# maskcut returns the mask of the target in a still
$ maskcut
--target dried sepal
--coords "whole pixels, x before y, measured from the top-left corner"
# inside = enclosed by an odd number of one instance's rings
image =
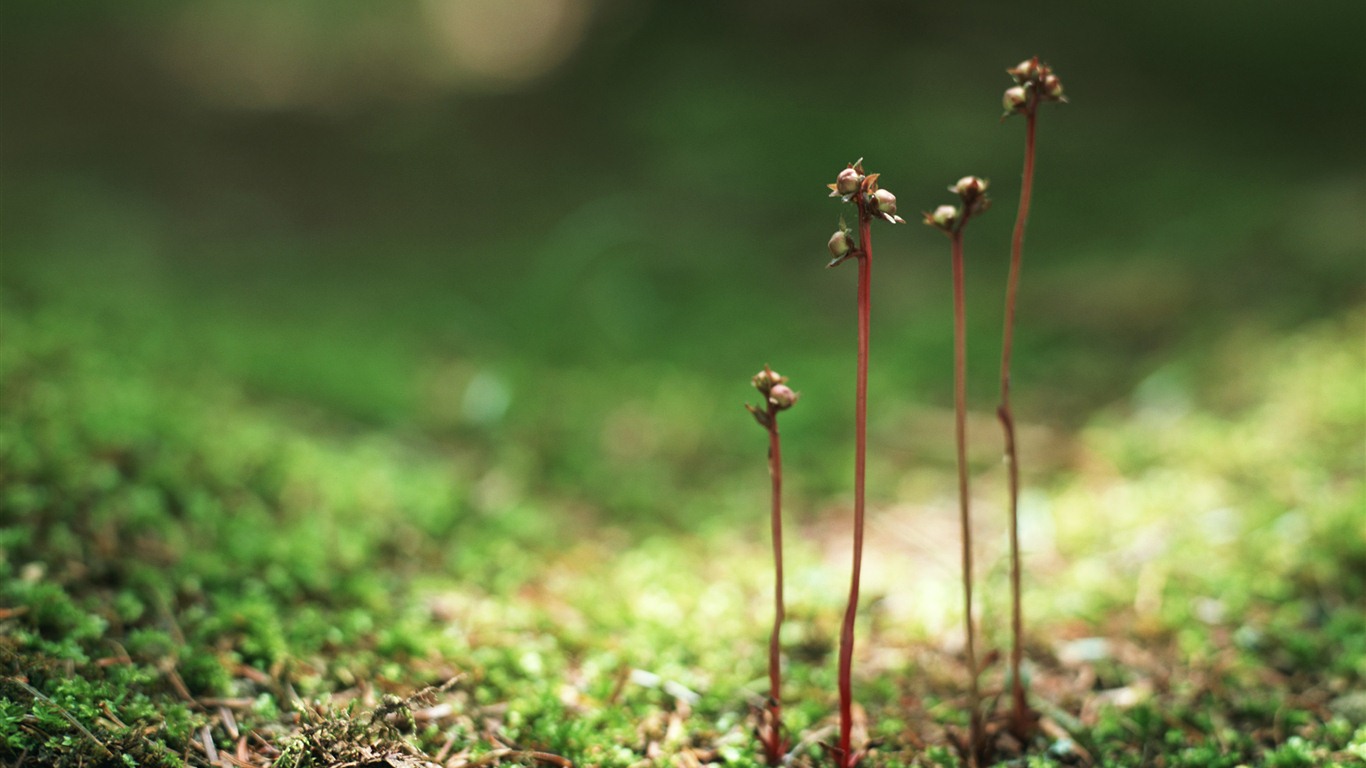
[[[767,430],[772,430],[772,420],[766,409],[760,409],[745,402],[745,407],[751,414],[759,425]]]

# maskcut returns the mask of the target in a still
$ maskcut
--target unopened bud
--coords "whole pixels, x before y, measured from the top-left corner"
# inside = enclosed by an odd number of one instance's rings
[[[784,384],[776,384],[770,391],[768,395],[769,402],[778,410],[784,410],[793,406],[798,398],[798,394]]]
[[[874,194],[874,206],[878,212],[886,214],[896,214],[896,199],[894,194],[885,189],[878,189]]]
[[[905,223],[901,217],[896,215],[896,198],[892,193],[884,189],[876,189],[873,194],[872,203],[872,210],[889,223],[896,224]]]
[[[851,195],[858,191],[863,180],[863,175],[853,167],[848,167],[839,173],[835,186],[835,192],[839,195]]]
[[[756,374],[752,378],[752,385],[761,393],[767,396],[775,385],[781,384],[785,379],[766,366],[765,369]]]
[[[1006,71],[1015,79],[1017,83],[1023,84],[1032,80],[1039,75],[1039,66],[1037,58],[1031,58],[1021,62],[1018,66]]]
[[[842,229],[833,234],[830,239],[828,245],[830,251],[833,257],[837,259],[841,259],[848,256],[854,249],[854,245],[849,232]]]
[[[1041,79],[1041,92],[1047,98],[1054,101],[1061,101],[1065,100],[1063,93],[1063,87],[1058,77],[1050,73]]]
[[[925,224],[939,228],[947,232],[951,232],[958,217],[958,209],[951,205],[941,205],[932,213],[925,214],[924,221]]]
[[[965,176],[958,181],[950,190],[956,193],[965,200],[969,200],[978,196],[986,190],[988,185],[987,181],[975,176]]]
[[[1014,114],[1019,112],[1023,112],[1028,101],[1028,97],[1025,87],[1017,85],[1007,89],[1004,93],[1003,98],[1003,106],[1006,115]]]

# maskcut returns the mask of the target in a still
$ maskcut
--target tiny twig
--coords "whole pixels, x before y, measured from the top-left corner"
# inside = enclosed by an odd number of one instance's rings
[[[119,728],[127,728],[127,725],[118,716],[108,701],[100,701],[99,707],[109,721]]]
[[[213,740],[210,728],[207,724],[201,727],[199,734],[204,746],[206,755],[210,763],[219,763],[219,753]]]
[[[461,768],[478,768],[485,765],[496,764],[505,758],[528,759],[557,766],[561,768],[574,768],[573,762],[562,756],[551,753],[532,750],[522,750],[510,748],[499,748],[491,751],[470,762],[465,763]]]

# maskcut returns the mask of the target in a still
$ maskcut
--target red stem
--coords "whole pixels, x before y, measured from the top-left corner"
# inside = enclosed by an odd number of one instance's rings
[[[839,664],[840,719],[840,747],[842,764],[847,768],[857,764],[851,743],[852,733],[852,661],[854,646],[854,628],[858,605],[864,529],[867,393],[870,323],[871,239],[870,225],[871,217],[870,204],[861,191],[857,199],[860,233],[860,249],[857,255],[859,267],[858,302],[858,353],[856,391],[855,522],[850,592],[841,633]]]
[[[770,689],[768,706],[769,714],[769,732],[764,744],[769,765],[780,765],[785,748],[781,734],[780,644],[780,629],[785,617],[781,504],[782,480],[780,441],[777,420],[778,409],[770,403],[767,408],[770,421],[769,433],[770,437],[769,462],[772,487],[771,525],[775,568],[775,614],[769,649],[770,654],[769,665]]]
[[[968,474],[966,454],[966,396],[965,389],[966,359],[963,238],[962,230],[970,213],[965,210],[962,222],[952,233],[952,259],[954,302],[954,347],[955,419],[962,555],[962,574],[965,606],[966,653],[969,675],[970,707],[970,729],[968,757],[968,765],[975,768],[981,744],[980,695],[979,691],[973,615],[973,567]]]
[[[1012,253],[1006,300],[1006,313],[1003,339],[1001,373],[1001,401],[996,413],[1004,431],[1005,455],[1009,478],[1009,513],[1012,607],[1012,646],[1010,662],[1013,710],[1012,729],[1018,736],[1025,736],[1030,729],[1027,703],[1020,672],[1023,654],[1022,641],[1021,568],[1018,529],[1019,472],[1015,436],[1015,426],[1010,401],[1010,369],[1017,294],[1026,224],[1029,212],[1034,171],[1036,117],[1038,100],[1034,97],[1025,112],[1027,125],[1025,155],[1020,202],[1012,240]]]

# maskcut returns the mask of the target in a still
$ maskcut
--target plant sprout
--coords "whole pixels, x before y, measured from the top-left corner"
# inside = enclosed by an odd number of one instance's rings
[[[1010,401],[1010,369],[1017,295],[1025,230],[1029,213],[1034,173],[1037,106],[1043,102],[1065,102],[1062,84],[1050,67],[1033,57],[1008,70],[1016,83],[1003,94],[1004,120],[1015,113],[1026,117],[1026,143],[1020,200],[1012,240],[1011,262],[1006,297],[1000,384],[1001,400],[996,412],[1004,433],[1005,455],[1009,476],[1009,514],[1012,608],[1010,671],[1012,699],[1011,731],[1021,738],[1028,736],[1034,729],[1037,719],[1028,706],[1021,676],[1023,623],[1021,599],[1021,570],[1018,527],[1019,472],[1014,419]]]
[[[833,258],[827,266],[834,267],[853,257],[859,264],[858,293],[858,344],[855,407],[855,494],[853,555],[849,596],[841,631],[839,657],[840,736],[836,757],[840,766],[850,768],[858,764],[863,754],[852,749],[852,662],[854,646],[854,626],[857,614],[864,533],[867,391],[871,297],[870,292],[872,252],[871,223],[874,218],[881,218],[891,223],[904,223],[904,219],[896,215],[896,198],[892,193],[878,186],[878,174],[865,174],[861,159],[839,173],[836,182],[828,185],[832,196],[855,205],[858,215],[859,236],[856,242],[842,220],[839,229],[830,239],[829,248]]]
[[[955,421],[962,557],[962,581],[964,596],[966,656],[969,673],[969,738],[966,750],[969,766],[976,767],[985,757],[986,748],[983,733],[973,615],[973,568],[968,470],[966,456],[966,338],[964,276],[963,231],[971,217],[986,211],[991,203],[985,193],[987,182],[977,177],[970,176],[960,179],[950,190],[959,194],[961,206],[942,205],[932,213],[924,213],[924,223],[944,231],[951,239],[954,304],[954,365]]]
[[[775,612],[769,647],[769,675],[770,689],[758,735],[769,765],[781,765],[787,752],[788,744],[782,732],[781,705],[780,630],[785,617],[783,582],[782,505],[782,472],[778,413],[791,407],[798,400],[798,395],[786,385],[787,378],[779,375],[766,365],[751,381],[764,399],[762,407],[745,404],[757,422],[769,433],[769,468],[772,486],[771,497],[771,526],[775,573]]]

